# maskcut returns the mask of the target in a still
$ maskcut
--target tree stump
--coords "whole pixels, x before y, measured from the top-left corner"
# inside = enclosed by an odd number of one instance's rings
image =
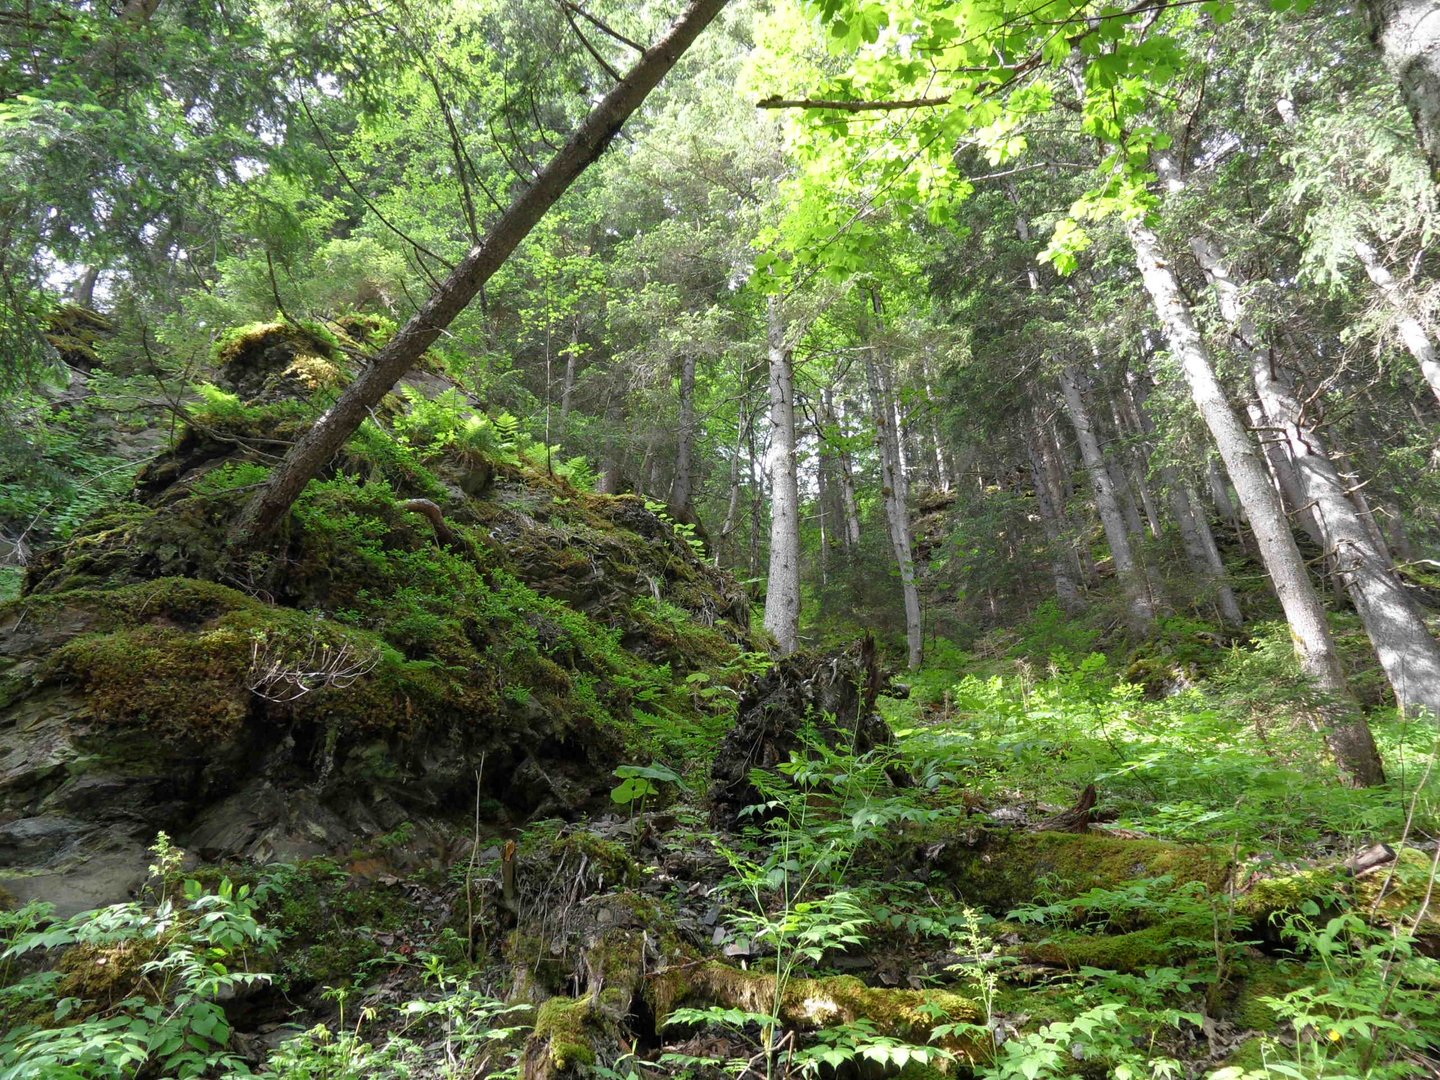
[[[894,743],[893,733],[875,711],[876,698],[891,690],[880,668],[874,640],[869,636],[838,651],[826,653],[803,652],[781,659],[749,688],[740,701],[737,723],[723,741],[713,766],[710,793],[712,823],[718,828],[733,832],[744,809],[764,800],[750,780],[750,772],[756,768],[772,770],[806,745],[807,734],[812,732],[830,746],[859,754]],[[890,779],[902,784],[908,780],[896,770]]]

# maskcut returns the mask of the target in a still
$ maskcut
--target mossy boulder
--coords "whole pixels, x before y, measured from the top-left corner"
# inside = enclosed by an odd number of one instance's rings
[[[101,363],[97,347],[115,334],[115,325],[106,317],[91,309],[75,304],[64,304],[55,309],[47,319],[45,338],[58,354],[61,361],[70,367],[89,372]]]
[[[213,361],[223,381],[247,402],[299,396],[318,390],[333,389],[348,381],[339,339],[319,324],[254,323],[231,330],[222,336],[215,347]]]
[[[341,852],[408,819],[463,830],[477,799],[512,822],[528,815],[567,815],[607,798],[617,763],[677,754],[724,719],[727,696],[695,694],[679,676],[724,667],[753,647],[743,592],[639,500],[591,495],[525,462],[496,464],[498,481],[477,498],[460,483],[464,450],[418,453],[377,424],[367,425],[298,500],[272,549],[237,553],[226,546],[226,529],[241,503],[268,477],[270,447],[305,430],[316,405],[295,395],[293,363],[305,355],[344,365],[345,351],[319,330],[266,323],[225,337],[215,359],[240,382],[253,377],[259,404],[213,390],[173,448],[141,472],[130,500],[107,510],[33,563],[21,599],[0,609],[0,812],[17,822],[48,816],[79,822],[63,865],[97,852],[143,847],[161,827],[209,858],[301,858]],[[24,874],[52,875],[60,864],[51,859],[20,868]],[[277,374],[292,382],[268,398]]]

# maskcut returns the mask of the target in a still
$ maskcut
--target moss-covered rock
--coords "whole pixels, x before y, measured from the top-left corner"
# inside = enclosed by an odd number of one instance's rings
[[[1231,858],[1224,849],[1201,844],[1189,845],[1142,839],[1125,839],[1098,834],[991,830],[972,843],[945,842],[926,848],[933,854],[930,863],[967,903],[1000,916],[1031,902],[1073,898],[1094,890],[1111,890],[1142,879],[1167,878],[1167,891],[1199,883],[1212,893],[1222,890],[1231,873]],[[1132,915],[1133,929],[1142,926],[1151,918],[1142,909]]]
[[[1087,967],[1131,973],[1140,973],[1154,968],[1179,965],[1214,953],[1214,923],[1197,916],[1179,916],[1139,930],[1113,934],[1074,932],[1058,932],[1039,942],[1017,946],[1017,952],[1025,959],[1064,967],[1071,970]]]

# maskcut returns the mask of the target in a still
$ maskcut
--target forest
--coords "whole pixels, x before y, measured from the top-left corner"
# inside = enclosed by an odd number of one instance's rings
[[[5,0],[0,5],[0,1080],[474,1080],[879,1080],[1440,1078],[1440,257],[1440,0]]]

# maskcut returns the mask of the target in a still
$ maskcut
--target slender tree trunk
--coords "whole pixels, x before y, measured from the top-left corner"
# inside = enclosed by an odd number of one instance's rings
[[[1083,587],[1092,587],[1098,579],[1088,546],[1081,543],[1078,530],[1069,506],[1074,495],[1070,472],[1065,463],[1066,454],[1060,440],[1052,417],[1043,421],[1039,429],[1039,451],[1050,488],[1052,502],[1064,526],[1068,546],[1078,578]]]
[[[1143,222],[1133,221],[1127,226],[1140,273],[1201,415],[1210,430],[1248,518],[1262,558],[1287,619],[1302,667],[1333,702],[1321,712],[1328,742],[1343,774],[1355,784],[1382,783],[1383,772],[1373,738],[1351,695],[1323,606],[1309,579],[1281,500],[1244,425],[1231,407],[1217,377],[1211,358],[1169,261],[1154,234]]]
[[[675,471],[668,501],[672,513],[677,519],[689,521],[692,516],[694,456],[696,433],[695,387],[696,381],[696,357],[693,349],[687,351],[682,362],[680,382],[680,406]]]
[[[889,362],[872,347],[865,350],[865,370],[875,413],[877,443],[880,450],[882,489],[888,527],[900,577],[906,622],[908,668],[917,670],[923,662],[923,616],[918,594],[908,505],[909,491],[908,474],[904,450],[905,434],[900,425],[899,407],[893,389],[893,372]],[[883,329],[884,309],[879,290],[872,290],[870,296],[878,330]]]
[[[1238,533],[1242,525],[1241,516],[1230,496],[1228,483],[1216,461],[1211,456],[1206,463],[1206,474],[1212,502],[1220,519]]]
[[[844,525],[843,535],[847,549],[855,547],[860,542],[860,522],[857,498],[850,455],[842,446],[835,454],[836,475],[839,483],[841,508]],[[834,407],[832,388],[827,386],[822,391],[822,405],[827,426],[834,427],[842,438],[847,435]]]
[[[769,373],[770,445],[767,463],[771,492],[770,556],[763,627],[775,637],[783,655],[793,653],[799,648],[800,585],[799,558],[799,500],[797,479],[794,387],[792,356],[780,298],[771,296],[767,312],[767,338]]]
[[[71,297],[78,306],[88,309],[94,309],[94,294],[99,274],[99,268],[94,266],[86,266],[80,278],[75,281],[71,287]]]
[[[932,348],[927,346],[921,355],[921,371],[929,436],[933,447],[935,460],[936,487],[943,492],[949,492],[953,485],[953,464],[950,460],[946,445],[942,436],[935,396],[932,387]]]
[[[736,440],[729,467],[729,494],[726,513],[721,526],[717,551],[717,566],[720,549],[724,547],[732,565],[738,565],[738,555],[730,549],[738,526],[741,494],[740,463],[744,454],[746,432],[748,425],[746,396],[743,388],[738,410]]]
[[[1131,533],[1094,431],[1093,419],[1080,390],[1079,375],[1073,365],[1067,364],[1060,372],[1059,380],[1066,407],[1079,447],[1083,464],[1089,477],[1096,504],[1118,577],[1126,598],[1127,624],[1131,633],[1139,638],[1153,633],[1156,615],[1154,602],[1130,543]]]
[[[1160,465],[1160,476],[1172,514],[1179,530],[1183,549],[1192,566],[1203,579],[1222,621],[1238,629],[1244,622],[1237,598],[1226,577],[1226,571],[1208,522],[1200,507],[1198,498],[1172,465]],[[1153,445],[1158,434],[1156,426],[1132,386],[1130,400],[1135,422],[1141,435]]]
[[[1038,423],[1026,442],[1038,513],[1051,555],[1051,565],[1057,599],[1063,611],[1069,614],[1078,614],[1084,607],[1073,562],[1074,553],[1067,543],[1063,516],[1055,503],[1046,468],[1036,433],[1039,429]]]
[[[604,450],[597,486],[598,494],[618,495],[624,487],[624,442],[621,436],[626,410],[626,392],[623,384],[612,384],[609,388],[604,414],[605,422]]]
[[[1289,378],[1276,367],[1272,351],[1262,345],[1257,329],[1244,308],[1238,284],[1215,244],[1198,238],[1191,245],[1218,298],[1222,315],[1230,326],[1237,345],[1249,361],[1256,389],[1268,414],[1280,427],[1301,477],[1305,495],[1314,503],[1325,543],[1336,562],[1339,576],[1354,604],[1400,705],[1408,710],[1423,708],[1440,719],[1440,646],[1429,631],[1406,590],[1395,575],[1388,554],[1367,527],[1331,457],[1325,439],[1297,395]]]
[[[1428,331],[1411,310],[1402,289],[1371,246],[1362,240],[1355,240],[1354,249],[1370,279],[1382,296],[1397,313],[1396,327],[1402,342],[1417,362],[1422,374],[1434,395],[1440,401],[1440,357]]]
[[[573,403],[573,396],[578,374],[578,366],[580,347],[578,332],[578,320],[572,319],[570,343],[567,353],[560,400],[560,431],[562,439],[568,430],[568,421]]]
[[[762,478],[756,467],[757,456],[756,427],[753,416],[746,433],[748,445],[747,464],[750,494],[749,563],[749,574],[751,579],[759,578],[760,570],[765,495]]]
[[[923,661],[923,623],[915,577],[908,510],[908,488],[900,453],[899,435],[895,428],[895,410],[888,393],[888,382],[874,348],[865,351],[865,369],[874,409],[877,441],[880,453],[882,492],[891,541],[901,581],[906,623],[909,669],[918,669]],[[879,315],[879,299],[875,297],[874,302]]]
[[[592,109],[563,146],[531,182],[521,187],[518,195],[481,240],[334,403],[292,447],[266,483],[242,509],[231,527],[230,544],[237,549],[253,548],[279,523],[311,478],[323,468],[398,381],[463,310],[556,201],[601,154],[625,122],[725,5],[726,0],[693,0],[683,14]]]
[[[1433,0],[1365,0],[1364,6],[1371,24],[1372,39],[1379,49],[1384,66],[1398,82],[1402,97],[1416,127],[1421,148],[1428,162],[1432,179],[1440,175],[1440,23]]]

